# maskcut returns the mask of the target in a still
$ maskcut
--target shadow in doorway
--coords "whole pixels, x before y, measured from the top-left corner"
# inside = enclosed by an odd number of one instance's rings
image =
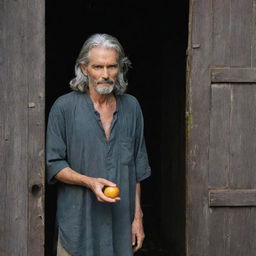
[[[188,1],[167,2],[162,0],[152,3],[145,3],[139,1],[135,4],[128,1],[79,1],[71,2],[46,0],[46,119],[51,106],[57,97],[70,91],[69,82],[74,76],[74,63],[85,39],[93,33],[107,33],[117,37],[123,46],[133,66],[128,75],[129,84],[127,93],[134,95],[139,101],[143,111],[145,122],[145,135],[149,158],[152,169],[152,177],[142,182],[142,205],[144,213],[144,225],[146,237],[143,247],[135,256],[180,256],[185,255],[185,130],[185,85],[188,12]],[[45,255],[49,256],[54,255],[54,232],[56,205],[56,187],[46,186],[46,238]]]

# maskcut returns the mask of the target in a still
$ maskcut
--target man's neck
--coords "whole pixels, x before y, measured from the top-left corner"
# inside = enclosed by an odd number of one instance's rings
[[[100,94],[94,90],[93,89],[89,89],[89,92],[88,90],[91,99],[93,102],[95,104],[99,106],[107,105],[112,103],[114,98],[114,97],[113,93],[108,94],[104,95]]]

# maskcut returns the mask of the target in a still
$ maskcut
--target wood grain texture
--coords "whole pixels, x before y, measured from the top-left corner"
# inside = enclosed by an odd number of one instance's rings
[[[256,212],[256,208],[252,207],[238,207],[234,208],[230,208],[229,213],[231,220],[230,227],[230,251],[228,255],[232,255],[236,256],[241,255],[246,255],[251,256],[255,255],[256,241],[256,236],[255,238],[256,230],[256,224],[255,220]]]
[[[246,0],[242,1],[238,0],[212,0],[213,8],[213,40],[212,65],[216,66],[250,67],[252,62],[255,62],[255,46],[255,0]]]
[[[256,149],[256,145],[254,142],[256,139],[256,128],[255,124],[256,120],[256,88],[255,84],[247,84],[241,85],[232,86],[230,122],[231,122],[232,126],[230,130],[230,187],[235,188],[256,188],[256,179],[255,172],[256,160],[255,155]]]
[[[45,87],[44,83],[45,79],[44,75],[45,69],[45,47],[44,8],[44,1],[38,0],[36,1],[28,1],[26,6],[27,10],[27,17],[31,17],[27,21],[27,36],[28,40],[27,45],[27,56],[30,56],[26,67],[28,71],[27,77],[28,83],[28,102],[32,107],[28,107],[28,129],[29,133],[28,142],[28,153],[29,157],[28,166],[28,183],[29,191],[28,214],[28,219],[29,223],[28,228],[28,255],[44,255],[44,183],[45,178],[44,163],[44,133],[45,128],[44,111]]]
[[[26,105],[28,89],[26,85],[25,68],[25,48],[24,35],[26,16],[26,12],[23,7],[22,3],[11,1],[2,1],[2,14],[0,18],[3,25],[1,33],[2,49],[1,49],[3,61],[1,64],[1,92],[4,94],[1,98],[1,122],[3,125],[4,135],[1,141],[1,147],[0,151],[2,155],[1,172],[5,178],[0,180],[1,184],[0,186],[4,196],[1,196],[1,209],[0,220],[1,232],[0,237],[2,237],[0,246],[2,255],[27,255],[27,228],[28,224],[27,211],[28,200],[27,199],[27,160],[28,162],[27,147],[28,129],[27,125],[28,119],[28,114]],[[19,10],[19,12],[13,12],[14,9]]]
[[[230,64],[230,59],[231,51],[230,44],[231,46],[230,37],[231,30],[230,17],[231,15],[230,10],[231,4],[230,0],[216,0],[212,1],[213,14],[213,18],[212,23],[213,27],[212,50],[212,65],[214,65],[225,66]]]
[[[216,189],[214,190],[210,190],[209,193],[209,204],[211,207],[216,206],[229,206],[233,207],[240,206],[256,206],[256,189],[226,189],[222,190],[220,189]]]
[[[244,1],[236,0],[230,0],[231,5],[230,8],[230,31],[231,29],[230,38],[230,49],[231,53],[229,65],[234,67],[236,66],[240,67],[249,66],[250,68],[251,63],[252,49],[251,47],[253,42],[252,41],[253,30],[255,30],[255,27],[253,27],[252,19],[253,17],[253,0],[242,0]]]
[[[209,133],[209,112],[210,108],[209,104],[210,92],[209,88],[210,82],[210,78],[209,73],[211,48],[212,20],[211,0],[199,1],[191,1],[190,8],[191,15],[190,18],[190,29],[191,37],[188,48],[189,55],[188,62],[189,67],[188,74],[187,103],[186,107],[188,115],[190,116],[191,124],[188,128],[187,146],[186,181],[187,185],[186,216],[186,232],[187,250],[186,255],[209,255],[209,249],[208,245],[209,237],[209,228],[208,221],[209,217],[208,200],[208,167]]]
[[[255,30],[256,26],[256,0],[253,0],[253,5],[252,16],[253,14],[252,21],[252,39],[251,56],[251,67],[256,67],[256,28]]]
[[[230,242],[231,244],[230,235],[230,230],[232,226],[232,215],[228,212],[223,212],[223,208],[216,208],[212,209],[212,207],[210,210],[209,227],[211,231],[210,233],[209,242],[209,246],[210,254],[208,255],[222,255],[229,256],[230,254]]]
[[[254,156],[256,151],[256,147],[255,143],[251,143],[256,139],[256,129],[255,125],[256,119],[255,111],[256,105],[256,88],[255,84],[214,84],[210,87],[212,88],[211,105],[211,133],[210,140],[209,163],[209,187],[252,188],[256,186],[256,180],[254,172],[254,168],[256,164],[256,160]]]
[[[41,216],[43,216],[43,207],[36,201],[31,200],[29,189],[30,177],[33,164],[33,171],[38,173],[40,171],[36,168],[39,162],[41,167],[40,172],[43,172],[42,157],[38,157],[37,148],[43,149],[44,107],[41,100],[41,107],[36,114],[36,118],[29,113],[28,102],[31,96],[29,90],[33,87],[44,90],[44,70],[42,64],[44,61],[44,31],[38,28],[44,28],[42,8],[38,8],[37,3],[43,6],[44,1],[10,1],[5,0],[0,2],[0,22],[1,26],[0,35],[0,78],[1,98],[0,105],[2,112],[0,116],[1,139],[0,150],[1,169],[0,190],[1,194],[0,207],[1,211],[0,218],[0,255],[43,255],[43,229],[42,218],[40,221],[40,239],[38,239],[36,224],[30,217],[37,212],[36,210],[39,206]],[[40,118],[42,127],[36,131],[31,128],[33,122]],[[31,230],[35,229],[33,236],[34,237],[32,241]],[[42,174],[40,181],[43,185],[44,179]],[[30,206],[38,204],[35,208]],[[35,26],[38,26],[35,34]],[[39,36],[42,40],[39,44]]]
[[[250,209],[249,206],[255,206],[255,190],[256,184],[254,168],[256,161],[254,156],[256,149],[254,141],[256,139],[255,122],[255,97],[256,89],[255,84],[245,84],[234,83],[230,84],[212,84],[211,111],[211,133],[209,157],[209,187],[215,189],[210,191],[210,197],[209,206],[218,206],[220,209],[212,208],[209,220],[210,235],[209,244],[211,255],[254,255],[256,231],[255,213],[255,209]],[[238,212],[229,207],[241,206],[242,207]],[[221,188],[225,188],[225,190],[218,190]],[[250,234],[246,233],[250,229]]]
[[[209,161],[209,187],[227,187],[229,184],[229,173],[230,165],[229,161],[230,133],[230,119],[229,117],[231,109],[230,100],[230,85],[226,84],[212,84],[211,89],[211,103],[210,126],[210,138]]]
[[[192,5],[191,41],[192,49],[189,56],[188,65],[187,113],[191,116],[192,121],[187,147],[187,255],[201,255],[214,256],[218,255],[233,256],[245,255],[250,256],[255,255],[256,233],[256,212],[254,196],[256,185],[255,166],[256,162],[255,158],[256,148],[254,143],[256,135],[255,125],[256,121],[255,106],[256,98],[255,59],[255,51],[255,39],[255,0],[238,1],[238,0],[210,1],[212,5],[199,1],[191,1]],[[205,206],[205,194],[211,189],[210,199],[216,207],[210,207],[211,203]],[[217,190],[229,190],[229,195]],[[208,12],[209,19],[201,18]],[[203,44],[199,39],[204,38]],[[198,46],[193,48],[193,44]],[[200,8],[204,5],[204,9]]]
[[[6,200],[3,199],[6,198],[7,189],[6,184],[7,174],[4,170],[4,160],[6,153],[4,153],[7,149],[5,141],[6,134],[5,129],[6,128],[5,124],[7,116],[2,113],[0,116],[0,168],[1,172],[0,189],[1,196],[0,205],[0,234],[5,234],[6,230],[5,221],[7,217],[6,210]],[[6,85],[2,72],[5,73],[6,71],[6,65],[3,65],[5,59],[3,51],[0,51],[0,80],[1,92],[0,109],[4,109],[6,105],[7,94]],[[1,19],[0,26],[0,49],[4,49],[4,37],[5,32],[3,24],[4,16],[4,5],[3,1],[0,1],[0,21]],[[6,236],[0,235],[0,252],[5,253]]]
[[[212,68],[211,71],[211,79],[212,83],[256,83],[256,68]]]
[[[255,97],[256,89],[255,84],[212,84],[211,129],[211,135],[209,157],[209,187],[216,189],[211,191],[210,201],[210,205],[218,206],[220,209],[212,208],[209,220],[210,236],[209,244],[211,255],[233,255],[254,255],[255,251],[256,235],[255,208],[251,209],[249,206],[255,205],[255,191],[254,189],[256,184],[254,168],[256,161],[254,156],[256,149],[254,141],[256,136],[255,125]],[[230,208],[235,206],[246,206],[237,211]],[[215,190],[219,187],[229,189],[222,191]],[[221,206],[230,206],[227,208],[221,208]],[[216,243],[218,248],[216,250]]]
[[[245,255],[252,256],[255,254],[256,242],[255,234],[256,230],[255,220],[256,208],[254,207],[215,207],[210,209],[210,227],[212,231],[210,236],[209,245],[211,250],[209,255],[215,255],[236,256]]]

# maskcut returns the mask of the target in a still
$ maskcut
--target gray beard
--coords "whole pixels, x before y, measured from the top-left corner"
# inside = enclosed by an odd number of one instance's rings
[[[88,78],[88,82],[91,83],[96,92],[102,95],[107,95],[112,93],[115,87],[115,83],[104,86],[102,85],[98,85],[92,81],[91,77],[89,75]]]
[[[96,92],[102,95],[106,95],[111,93],[114,89],[115,85],[114,84],[106,86],[102,86],[101,84],[101,86],[93,84],[93,88],[94,88]]]
[[[97,93],[101,94],[102,95],[106,95],[112,93],[113,90],[115,85],[114,84],[105,86],[100,85],[100,86],[93,83],[92,82],[93,87]]]

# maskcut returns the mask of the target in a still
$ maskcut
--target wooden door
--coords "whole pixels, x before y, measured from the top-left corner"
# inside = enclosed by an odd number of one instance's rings
[[[0,164],[1,168],[0,183],[0,255],[21,256],[44,256],[44,211],[43,207],[44,201],[44,106],[44,0],[1,0],[0,5],[0,110]]]
[[[256,100],[256,0],[192,0],[190,4],[190,31],[188,51],[187,102],[187,178],[186,225],[187,256],[254,256],[256,252]]]

